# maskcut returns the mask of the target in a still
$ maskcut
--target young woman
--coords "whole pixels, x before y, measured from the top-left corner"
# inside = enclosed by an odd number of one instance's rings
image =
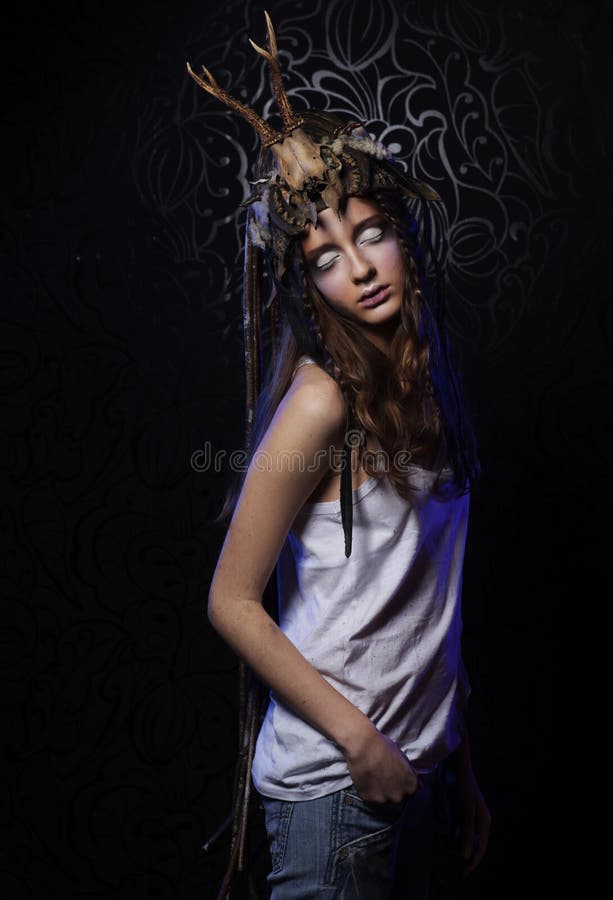
[[[257,740],[251,774],[264,806],[272,866],[269,878],[273,898],[428,898],[438,812],[453,760],[457,798],[462,802],[458,854],[466,874],[480,862],[487,846],[490,816],[473,774],[463,714],[468,688],[460,656],[461,580],[471,485],[479,465],[437,312],[419,277],[423,262],[413,201],[437,198],[428,188],[409,178],[362,129],[323,112],[294,115],[279,87],[274,34],[269,22],[270,52],[255,48],[269,59],[284,127],[280,133],[261,132],[263,143],[249,236],[267,260],[282,337],[257,406],[249,468],[225,508],[232,516],[210,589],[208,613],[212,625],[270,690],[269,704]],[[276,567],[279,605],[278,623],[265,609],[261,599]],[[262,290],[261,274],[248,254],[246,281]],[[201,87],[230,103],[205,69],[206,80],[194,75]]]

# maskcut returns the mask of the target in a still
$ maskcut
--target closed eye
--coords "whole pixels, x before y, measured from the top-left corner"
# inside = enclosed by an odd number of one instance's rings
[[[384,232],[383,228],[380,226],[369,226],[361,233],[358,241],[358,245],[361,245],[365,243],[375,243],[382,239]]]
[[[357,247],[359,246],[378,243],[385,238],[387,227],[384,223],[376,223],[370,224],[366,223],[355,239]],[[333,247],[322,251],[310,264],[320,273],[330,270],[335,264],[341,255],[338,249]]]
[[[325,271],[331,268],[334,263],[339,256],[338,251],[327,251],[317,258],[316,263],[316,268],[320,271]]]

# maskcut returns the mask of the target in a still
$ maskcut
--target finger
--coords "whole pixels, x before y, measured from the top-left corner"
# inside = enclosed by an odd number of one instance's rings
[[[464,875],[467,876],[476,868],[485,856],[489,842],[491,820],[489,816],[481,819],[479,826],[479,830],[476,835],[477,839],[474,855],[467,866],[464,871]]]
[[[475,805],[471,802],[465,810],[465,817],[462,828],[461,837],[461,854],[464,860],[470,860],[473,853],[475,836]]]
[[[477,839],[477,843],[474,855],[472,859],[464,869],[464,875],[466,876],[470,875],[483,859],[487,848],[487,841],[484,841],[482,835],[478,835]]]

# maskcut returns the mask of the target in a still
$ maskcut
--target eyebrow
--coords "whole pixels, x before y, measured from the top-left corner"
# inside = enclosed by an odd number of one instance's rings
[[[382,213],[375,213],[355,225],[352,232],[352,240],[355,240],[359,233],[372,225],[381,223],[384,217]],[[323,253],[337,248],[337,244],[329,241],[318,246],[309,251],[304,255],[307,262],[312,262]]]

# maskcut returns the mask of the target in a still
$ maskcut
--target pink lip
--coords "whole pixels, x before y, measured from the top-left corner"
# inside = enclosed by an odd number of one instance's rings
[[[368,308],[378,305],[388,299],[390,292],[390,287],[389,286],[376,286],[374,290],[371,289],[364,293],[364,294],[360,300],[360,305]]]

